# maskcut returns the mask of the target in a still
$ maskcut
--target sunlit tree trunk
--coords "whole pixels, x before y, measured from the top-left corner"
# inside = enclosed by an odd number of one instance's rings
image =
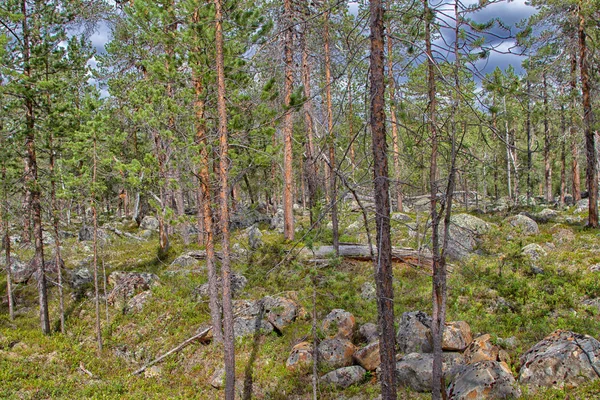
[[[387,40],[387,56],[388,78],[388,83],[390,107],[390,115],[392,135],[392,143],[394,172],[393,176],[395,181],[395,194],[397,205],[397,211],[402,212],[403,210],[403,198],[401,178],[400,155],[399,136],[397,124],[395,90],[395,79],[393,71],[393,40],[391,35],[388,35]],[[391,23],[388,23],[388,32],[391,32]]]
[[[222,242],[222,252],[221,263],[222,277],[224,354],[226,379],[225,380],[225,400],[235,400],[235,349],[233,323],[231,283],[229,216],[229,208],[228,204],[229,186],[228,182],[229,172],[227,118],[224,60],[223,19],[221,0],[215,0],[215,40],[216,50],[217,96],[219,147],[219,153],[220,191],[219,195],[220,209],[220,223]]]
[[[571,162],[573,200],[576,202],[581,200],[581,189],[579,163],[579,149],[577,145],[577,132],[575,120],[575,111],[577,108],[577,81],[576,83],[577,75],[577,55],[575,50],[571,55],[571,78],[570,85],[572,100],[572,107],[570,123]]]
[[[596,156],[595,137],[593,129],[593,113],[591,101],[591,88],[588,63],[588,50],[586,41],[587,35],[585,31],[585,17],[581,9],[579,9],[579,36],[580,66],[580,75],[582,86],[584,134],[586,141],[586,155],[587,159],[586,172],[586,182],[589,195],[589,207],[588,226],[594,228],[598,228],[598,185],[596,168],[597,162]]]
[[[374,261],[378,311],[378,319],[380,328],[381,392],[383,400],[396,400],[394,315],[393,302],[393,274],[391,260],[390,216],[389,188],[385,118],[384,47],[384,6],[381,0],[370,0],[370,100],[370,123],[372,139],[376,217],[378,255]]]
[[[285,80],[284,91],[284,97],[285,112],[283,122],[284,162],[284,182],[283,199],[284,221],[284,236],[286,240],[294,240],[293,199],[293,151],[292,147],[293,133],[293,111],[291,108],[291,100],[293,88],[293,45],[292,4],[291,0],[284,0],[284,15],[286,26],[284,37]]]
[[[339,241],[338,222],[336,177],[335,142],[335,134],[333,130],[333,119],[332,102],[331,87],[332,83],[331,74],[331,65],[330,42],[329,32],[330,12],[326,10],[325,14],[324,29],[325,72],[326,87],[326,107],[327,121],[328,139],[329,161],[329,189],[331,205],[332,235],[333,239],[333,247],[336,255],[339,255]]]

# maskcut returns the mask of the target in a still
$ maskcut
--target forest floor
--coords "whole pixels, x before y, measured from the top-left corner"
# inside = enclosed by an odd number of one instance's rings
[[[108,274],[114,271],[152,272],[159,276],[159,284],[152,287],[152,296],[140,312],[126,313],[114,306],[102,311],[104,350],[98,353],[94,332],[94,303],[89,286],[83,296],[74,299],[71,288],[66,290],[67,321],[65,334],[43,335],[39,328],[35,280],[16,286],[17,314],[15,321],[9,321],[5,292],[6,282],[4,274],[0,277],[0,399],[164,399],[169,398],[220,399],[224,393],[210,386],[212,374],[222,366],[222,353],[218,346],[195,343],[167,358],[149,373],[133,376],[132,372],[191,336],[210,321],[208,303],[197,299],[194,289],[208,280],[203,266],[187,271],[174,271],[168,266],[176,257],[198,246],[184,246],[179,239],[173,240],[169,253],[161,259],[157,256],[158,241],[156,234],[143,242],[111,235],[111,239],[101,250],[101,263]],[[589,267],[600,262],[600,231],[584,229],[585,214],[577,215],[567,208],[553,221],[539,224],[540,234],[528,236],[516,234],[504,222],[507,216],[518,212],[477,215],[493,225],[484,237],[476,254],[461,262],[453,262],[448,282],[448,321],[464,320],[470,324],[474,338],[479,333],[489,333],[494,339],[514,337],[517,343],[507,350],[512,360],[513,374],[518,376],[519,356],[537,342],[557,329],[566,329],[598,338],[600,334],[600,313],[598,307],[585,305],[583,300],[600,298],[600,272],[592,272]],[[316,290],[316,310],[319,321],[333,309],[345,309],[355,316],[357,326],[377,320],[376,301],[361,295],[362,285],[373,280],[372,263],[332,258],[325,265],[306,262],[295,256],[300,248],[330,243],[331,233],[325,228],[309,233],[307,216],[298,216],[300,244],[285,243],[281,235],[263,226],[263,246],[236,259],[233,269],[249,280],[238,299],[259,299],[268,295],[288,294],[310,314],[313,307],[313,291]],[[311,336],[311,319],[307,317],[298,319],[279,334],[238,339],[236,345],[236,369],[240,392],[251,382],[253,399],[310,399],[312,394],[311,375],[286,370],[286,361],[293,346]],[[431,313],[431,278],[427,269],[398,263],[394,267],[395,316],[398,321],[403,312],[419,310]],[[343,390],[320,385],[320,399],[372,399],[378,396],[379,387],[374,374],[368,373],[363,383]],[[533,394],[523,390],[525,399],[591,399],[600,397],[600,379],[576,388],[549,389]],[[364,229],[355,229],[362,220],[361,215],[344,208],[342,215],[342,242],[367,243]],[[73,269],[90,254],[91,244],[71,237],[63,244],[66,269]],[[416,237],[409,235],[407,222],[393,222],[393,242],[395,246],[416,247]],[[540,244],[548,252],[535,262],[522,255],[521,249],[530,242]],[[58,292],[54,286],[50,292],[50,313],[55,330],[58,317]],[[399,399],[426,399],[432,396],[399,389]],[[248,247],[243,231],[235,231],[233,242]],[[33,254],[30,249],[16,249],[20,259],[25,260]],[[135,234],[138,229],[125,221],[116,225]],[[408,213],[412,221],[425,219],[423,214]],[[321,375],[329,370],[320,366]]]

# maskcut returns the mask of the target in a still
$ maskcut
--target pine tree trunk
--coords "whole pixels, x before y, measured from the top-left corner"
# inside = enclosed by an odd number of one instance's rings
[[[586,182],[589,195],[589,209],[588,226],[592,228],[598,228],[598,185],[596,168],[597,162],[596,156],[595,137],[593,129],[593,112],[591,102],[591,89],[589,73],[587,48],[586,39],[587,35],[585,31],[585,18],[580,8],[579,13],[579,39],[580,61],[580,71],[582,87],[584,133],[586,141],[586,155],[587,159],[586,172]]]
[[[98,253],[97,249],[98,245],[98,235],[97,212],[95,195],[96,197],[95,189],[97,174],[97,143],[95,135],[93,141],[93,159],[92,182],[92,188],[90,202],[92,212],[93,224],[93,269],[94,269],[95,315],[96,332],[98,349],[101,352],[103,348],[101,328],[100,315],[99,287],[98,278]]]
[[[399,136],[397,124],[395,90],[395,79],[393,71],[393,41],[392,37],[388,35],[387,40],[387,55],[388,77],[389,98],[390,104],[390,115],[392,135],[394,175],[393,175],[395,182],[395,194],[397,205],[396,209],[399,213],[403,211],[403,197],[401,179],[400,156]],[[391,34],[391,23],[388,23],[388,30]]]
[[[25,125],[26,169],[27,174],[25,177],[29,202],[31,208],[33,223],[33,234],[35,246],[34,264],[36,268],[39,308],[41,329],[44,334],[50,334],[50,327],[48,307],[47,286],[45,273],[43,239],[41,208],[41,194],[38,179],[35,139],[35,123],[34,102],[31,96],[31,86],[24,99],[26,111]],[[21,5],[23,17],[22,24],[22,41],[24,48],[23,55],[24,73],[26,77],[31,78],[30,53],[30,35],[28,23],[27,1],[22,0]],[[29,211],[26,204],[25,215]],[[26,223],[24,228],[28,228]]]
[[[561,103],[561,129],[562,133],[561,144],[561,154],[560,158],[561,162],[560,189],[560,196],[559,203],[562,208],[565,204],[566,184],[566,145],[567,131],[566,126],[564,105]]]
[[[285,79],[284,92],[285,99],[284,100],[285,111],[283,123],[284,157],[284,182],[283,199],[284,221],[284,236],[286,240],[294,240],[293,198],[293,156],[292,152],[293,128],[293,114],[291,106],[291,100],[293,88],[293,48],[292,4],[290,0],[284,0],[284,7],[285,21],[287,25],[284,36]]]
[[[53,145],[53,140],[52,133],[50,133],[49,140],[50,161],[51,191],[51,201],[53,225],[55,245],[55,260],[57,272],[59,299],[60,325],[61,333],[65,334],[65,316],[64,301],[63,288],[62,271],[61,244],[59,230],[59,215],[58,204],[56,198],[56,183],[55,160],[55,151]]]
[[[222,256],[221,261],[222,275],[224,346],[225,374],[225,400],[235,400],[235,357],[231,284],[230,248],[229,217],[228,199],[229,189],[228,183],[229,173],[228,143],[225,75],[224,69],[223,30],[223,20],[221,0],[215,0],[216,11],[215,15],[216,29],[215,34],[217,81],[217,104],[219,119],[218,129],[220,146],[220,160],[219,164],[220,180],[220,223],[222,239]]]
[[[446,388],[443,384],[442,355],[442,338],[444,323],[444,315],[445,307],[444,303],[445,287],[444,261],[440,254],[439,225],[441,217],[438,213],[437,197],[439,192],[438,185],[438,172],[437,168],[438,146],[437,118],[436,109],[437,102],[436,93],[435,67],[432,48],[431,27],[432,11],[429,7],[429,0],[423,0],[425,24],[425,40],[427,61],[428,103],[429,128],[431,136],[431,145],[430,184],[432,239],[433,270],[432,291],[432,324],[431,328],[433,341],[432,395],[432,399],[441,399],[441,391]],[[508,137],[507,139],[507,153],[508,151]]]
[[[393,294],[393,275],[391,259],[390,216],[389,189],[385,119],[384,44],[384,6],[381,0],[370,0],[370,100],[370,123],[372,139],[376,217],[378,256],[374,261],[378,309],[378,319],[380,328],[381,392],[383,400],[396,400],[395,360],[395,344]]]
[[[576,80],[577,76],[577,56],[576,51],[573,51],[571,58],[571,80],[570,84],[571,88],[572,104],[570,133],[571,149],[571,155],[572,189],[573,193],[572,193],[574,202],[581,200],[581,189],[579,163],[579,150],[577,144],[577,132],[575,122],[575,111],[577,107],[577,102],[576,98],[577,94],[577,84]]]
[[[333,129],[333,117],[331,91],[332,80],[331,79],[331,63],[330,46],[329,29],[330,13],[325,11],[324,36],[325,66],[326,94],[326,106],[327,118],[329,161],[329,169],[330,201],[332,228],[333,247],[336,255],[339,255],[339,243],[337,197],[335,149],[335,135]]]
[[[551,138],[549,124],[549,108],[548,104],[547,81],[546,75],[544,72],[542,77],[543,81],[543,87],[544,91],[543,95],[544,113],[544,170],[545,192],[546,203],[551,203],[553,199],[552,190],[552,172],[550,156],[551,148]]]
[[[196,141],[200,149],[199,179],[200,183],[198,203],[199,211],[203,219],[203,233],[204,243],[206,251],[207,256],[206,261],[208,276],[209,292],[209,306],[215,342],[219,343],[223,342],[221,311],[219,301],[219,296],[217,284],[216,258],[215,254],[214,243],[213,215],[212,210],[212,194],[209,169],[210,163],[210,155],[208,149],[208,141],[206,136],[205,115],[205,103],[203,98],[204,92],[203,82],[196,71],[193,76],[195,89],[196,135]],[[195,51],[201,51],[199,48]]]
[[[312,115],[312,99],[310,75],[311,75],[311,67],[307,43],[308,27],[308,23],[305,21],[301,39],[302,41],[302,79],[304,87],[304,94],[305,100],[303,107],[305,126],[307,135],[307,139],[305,147],[306,157],[304,164],[305,175],[308,192],[308,205],[310,209],[310,223],[312,227],[317,221],[314,214],[317,201],[317,189],[318,165],[315,158],[314,137],[314,129]]]

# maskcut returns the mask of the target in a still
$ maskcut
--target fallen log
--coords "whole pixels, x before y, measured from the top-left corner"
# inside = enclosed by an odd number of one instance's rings
[[[199,340],[206,339],[210,331],[212,331],[212,326],[207,328],[187,339],[172,349],[155,359],[145,365],[139,369],[132,373],[132,375],[138,375],[145,371],[148,368],[160,362],[170,355],[171,355],[180,351],[186,347],[194,341]]]
[[[132,239],[139,241],[143,241],[145,240],[135,235],[131,234],[127,232],[120,231],[119,229],[109,226],[104,225],[104,228],[114,233],[119,236],[123,236]]]
[[[426,251],[400,247],[392,247],[392,261],[397,262],[414,264],[414,265],[431,267],[432,263],[432,257],[430,253]],[[339,249],[339,256],[348,259],[359,261],[371,261],[371,252],[368,245],[360,244],[340,244]],[[305,249],[301,250],[301,255],[309,257],[314,261],[319,260],[324,260],[335,253],[333,247],[326,245],[313,250]],[[372,252],[377,253],[377,249],[375,246]]]

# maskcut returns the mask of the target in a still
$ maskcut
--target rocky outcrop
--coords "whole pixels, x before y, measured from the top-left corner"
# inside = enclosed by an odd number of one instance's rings
[[[535,235],[539,234],[539,228],[537,223],[532,219],[524,215],[519,214],[511,217],[507,219],[507,223],[517,231],[522,234],[527,236],[531,235]]]
[[[328,338],[333,338],[337,337],[351,340],[354,334],[355,327],[356,325],[354,316],[349,312],[342,309],[333,309],[323,320],[321,326],[322,330]]]
[[[248,240],[248,244],[250,248],[250,249],[255,250],[262,246],[263,244],[262,237],[263,235],[256,225],[252,225],[252,226],[248,228],[246,233]]]
[[[35,266],[31,263],[22,262],[18,257],[14,255],[10,257],[10,262],[11,278],[13,283],[17,284],[24,283],[28,282],[31,277],[35,271]],[[4,257],[2,257],[1,264],[4,267],[6,267]]]
[[[321,377],[321,382],[327,384],[333,385],[342,388],[346,388],[354,384],[360,383],[364,378],[366,371],[361,367],[356,365],[338,369],[330,372]]]
[[[521,396],[521,391],[516,385],[515,379],[512,375],[509,367],[504,363],[493,361],[482,361],[469,365],[461,370],[458,374],[452,381],[447,390],[448,399],[455,400],[513,399]]]
[[[534,390],[541,387],[574,387],[600,377],[600,342],[590,336],[578,334],[570,331],[557,330],[536,344],[520,357],[521,369],[519,373],[519,382]]]

